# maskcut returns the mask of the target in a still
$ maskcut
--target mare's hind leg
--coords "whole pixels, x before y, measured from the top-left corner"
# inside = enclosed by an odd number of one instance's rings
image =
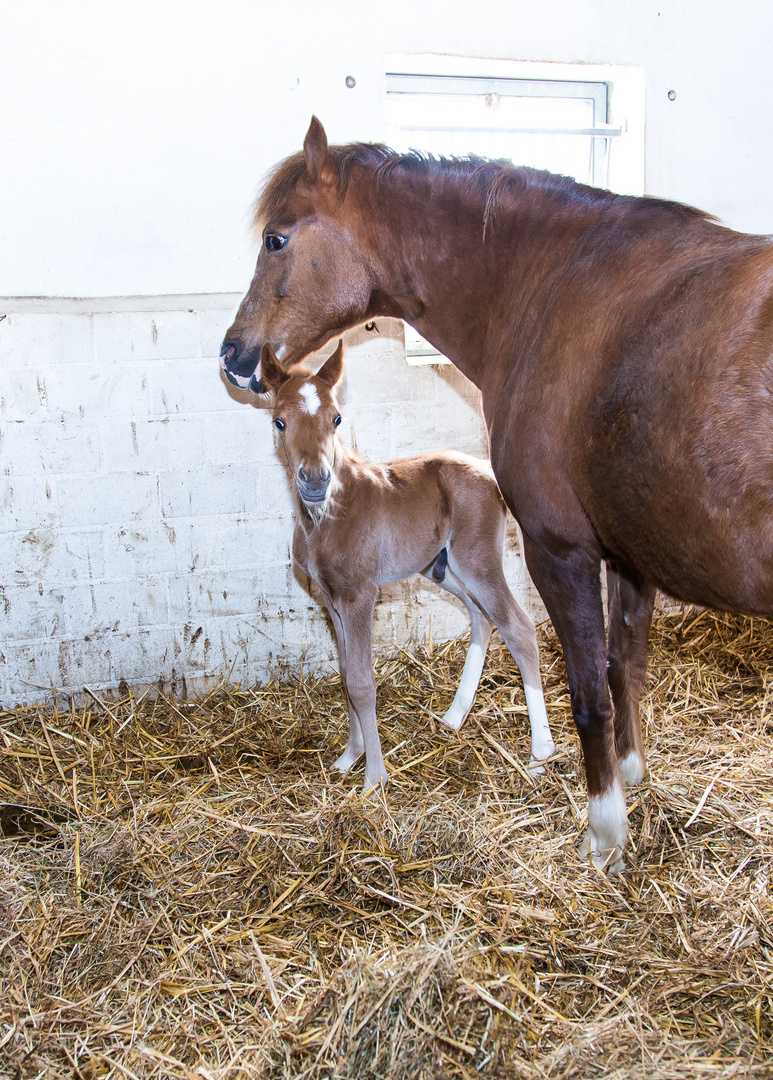
[[[452,703],[442,719],[443,723],[456,730],[460,728],[471,710],[482,672],[489,642],[493,627],[492,623],[448,567],[446,567],[443,579],[438,582],[431,572],[424,573],[426,577],[436,580],[439,585],[460,599],[465,604],[471,620],[471,637],[460,682]]]
[[[638,576],[616,564],[607,566],[608,616],[608,655],[607,674],[615,711],[615,745],[620,773],[627,783],[638,783],[644,777],[645,761],[640,719],[640,698],[647,667],[647,647],[656,590]]]
[[[501,565],[501,551],[471,552],[460,545],[449,548],[449,564],[454,575],[489,619],[499,630],[522,675],[531,729],[531,758],[530,771],[534,774],[544,771],[539,763],[555,753],[555,746],[550,730],[541,683],[537,637],[532,621],[518,604],[508,586]]]

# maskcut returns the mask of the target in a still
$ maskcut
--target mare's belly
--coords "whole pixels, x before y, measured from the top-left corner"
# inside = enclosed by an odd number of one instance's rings
[[[637,483],[634,478],[621,485],[606,485],[596,490],[586,505],[606,554],[627,563],[666,593],[680,600],[730,611],[773,616],[773,499],[760,492],[730,485],[713,491],[703,476],[676,473],[651,477]]]

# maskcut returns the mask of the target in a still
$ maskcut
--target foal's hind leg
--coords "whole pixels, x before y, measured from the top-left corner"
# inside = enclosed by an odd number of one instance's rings
[[[615,711],[615,745],[620,773],[627,783],[638,783],[644,777],[645,763],[640,718],[640,699],[647,666],[647,647],[656,590],[639,577],[617,565],[607,565],[608,618],[608,653],[607,674]]]
[[[482,672],[493,625],[485,614],[448,567],[442,580],[437,583],[443,588],[462,600],[468,611],[471,621],[471,637],[460,682],[451,706],[441,719],[443,723],[456,730],[460,728],[471,710]],[[424,575],[432,579],[431,572]]]
[[[555,745],[550,730],[541,683],[537,637],[532,621],[517,603],[508,586],[501,565],[501,553],[488,551],[476,557],[465,549],[449,548],[449,564],[453,573],[475,602],[499,630],[522,675],[531,729],[531,756],[530,771],[534,774],[544,771],[539,763],[555,753]]]

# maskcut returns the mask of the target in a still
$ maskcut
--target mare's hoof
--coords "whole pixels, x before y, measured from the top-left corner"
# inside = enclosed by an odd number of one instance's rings
[[[627,786],[638,784],[643,780],[645,773],[645,763],[642,757],[635,749],[618,762],[618,767],[621,775]]]
[[[600,850],[598,844],[594,843],[589,829],[577,849],[578,854],[583,861],[589,861],[597,868],[613,873],[622,873],[626,867],[621,850],[618,846],[605,850]]]

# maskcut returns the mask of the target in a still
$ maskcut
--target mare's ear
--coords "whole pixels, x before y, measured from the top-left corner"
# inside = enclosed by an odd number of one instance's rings
[[[329,152],[327,137],[323,126],[316,116],[312,116],[311,122],[304,141],[303,151],[306,165],[308,179],[312,183],[323,182],[328,183],[333,181],[335,172],[334,166]]]
[[[291,376],[276,358],[270,344],[266,342],[262,347],[260,358],[261,380],[268,389],[276,393]]]
[[[343,374],[343,340],[339,339],[338,345],[333,353],[326,361],[322,367],[317,373],[317,377],[332,389],[337,385]]]

